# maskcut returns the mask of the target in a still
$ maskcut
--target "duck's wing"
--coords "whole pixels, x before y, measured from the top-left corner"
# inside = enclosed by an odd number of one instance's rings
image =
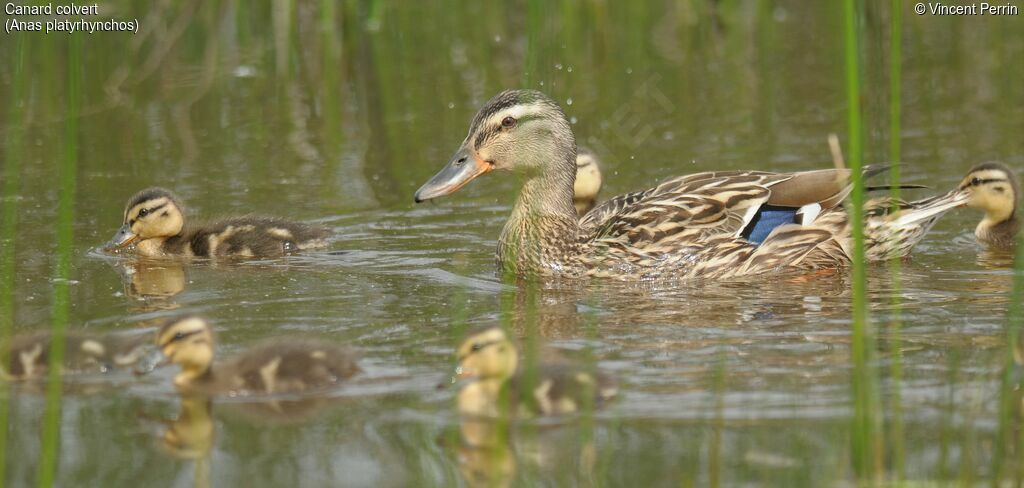
[[[739,237],[742,231],[772,195],[771,187],[792,178],[793,175],[758,172],[717,172],[692,175],[669,180],[650,190],[617,197],[585,216],[587,227],[581,226],[584,232],[593,228],[586,236],[591,242],[616,243],[638,249],[657,247],[683,247],[687,241],[694,242],[715,234],[724,234]]]

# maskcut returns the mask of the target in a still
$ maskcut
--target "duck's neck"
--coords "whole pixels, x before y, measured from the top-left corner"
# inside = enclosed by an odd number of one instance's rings
[[[1011,245],[1020,229],[1020,224],[1015,211],[1008,214],[996,215],[987,214],[985,218],[976,227],[975,234],[979,241],[990,244],[1005,246]]]
[[[571,154],[571,160],[564,161],[551,171],[530,177],[525,181],[517,201],[500,237],[497,257],[506,270],[519,274],[550,273],[570,256],[578,253],[577,235],[578,231],[576,211],[573,201],[573,185],[575,177],[575,154]]]
[[[183,367],[180,373],[175,376],[174,382],[176,386],[182,389],[187,390],[206,384],[212,383],[214,379],[213,370],[210,365],[204,369],[200,368]]]

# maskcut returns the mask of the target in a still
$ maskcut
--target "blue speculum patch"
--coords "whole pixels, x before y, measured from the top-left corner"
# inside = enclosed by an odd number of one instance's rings
[[[761,244],[774,229],[785,224],[796,223],[796,215],[798,209],[790,207],[780,207],[767,205],[763,205],[741,234],[742,237],[756,244]]]

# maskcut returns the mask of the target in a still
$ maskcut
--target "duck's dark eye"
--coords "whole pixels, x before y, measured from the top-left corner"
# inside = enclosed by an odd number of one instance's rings
[[[980,185],[982,181],[981,180],[981,179],[977,177],[973,177],[971,180],[971,185],[974,186]]]
[[[145,208],[144,208],[140,210],[138,214],[138,217],[144,217],[150,213],[149,209]]]
[[[482,349],[485,346],[481,343],[476,343],[471,346],[471,351],[476,352]]]
[[[517,119],[511,116],[507,116],[502,120],[501,124],[503,128],[507,129],[511,128],[516,125]]]
[[[173,341],[181,340],[182,339],[186,337],[186,333],[179,331],[174,336],[172,340]]]

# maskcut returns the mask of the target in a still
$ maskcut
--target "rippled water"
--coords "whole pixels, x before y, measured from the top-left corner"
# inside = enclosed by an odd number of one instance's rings
[[[17,210],[16,232],[2,242],[15,250],[12,334],[44,329],[52,323],[58,220],[58,180],[67,149],[77,156],[69,331],[151,330],[162,318],[200,312],[214,322],[222,358],[268,337],[317,337],[358,347],[364,372],[327,398],[268,406],[223,399],[210,406],[179,400],[166,369],[138,378],[126,373],[76,379],[64,387],[57,480],[58,485],[348,485],[361,486],[517,484],[661,486],[758,483],[817,486],[851,478],[851,287],[847,274],[772,277],[728,283],[626,284],[611,282],[537,284],[503,280],[494,273],[493,249],[517,189],[513,180],[487,176],[445,200],[414,206],[411,194],[454,152],[478,106],[500,88],[522,86],[524,66],[533,65],[528,82],[563,102],[578,137],[604,160],[605,196],[646,187],[667,176],[713,169],[801,170],[831,165],[825,136],[846,131],[839,12],[801,2],[586,3],[562,6],[413,4],[274,2],[275,8],[225,1],[143,7],[110,1],[110,15],[145,19],[139,36],[107,34],[81,37],[80,117],[68,120],[68,42],[60,36],[8,35],[0,47],[0,99],[4,100],[4,175],[19,174],[19,185],[1,203]],[[1017,431],[999,424],[1012,258],[981,251],[970,233],[980,216],[964,211],[945,217],[895,277],[886,266],[870,268],[868,290],[877,351],[886,478],[977,481],[992,476],[1000,462],[1020,471],[1019,452],[1000,450],[1002,436]],[[945,190],[975,162],[996,159],[1024,171],[1024,98],[1020,18],[919,17],[904,12],[903,180]],[[622,398],[594,416],[517,424],[508,429],[459,422],[452,405],[453,350],[467,327],[503,323],[530,345],[536,339],[619,377]],[[263,213],[322,223],[335,231],[329,249],[280,259],[239,263],[148,261],[96,251],[118,228],[126,199],[150,184],[178,191],[192,216]],[[40,387],[15,385],[9,393],[6,477],[12,487],[36,483],[45,400]],[[886,159],[886,11],[869,2],[865,27],[867,161]],[[161,440],[167,428],[191,429],[190,448],[166,449]],[[68,127],[79,137],[69,149]],[[25,71],[14,69],[21,52]]]

